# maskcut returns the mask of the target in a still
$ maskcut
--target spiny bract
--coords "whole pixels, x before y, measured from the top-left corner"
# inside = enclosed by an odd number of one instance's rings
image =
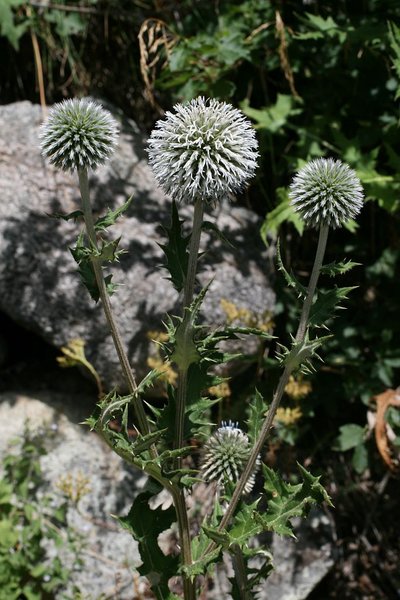
[[[236,483],[239,479],[245,467],[250,455],[252,448],[248,437],[237,425],[230,421],[228,422],[222,422],[222,426],[209,438],[204,447],[204,454],[201,469],[201,475],[206,482],[216,481],[223,488],[225,481]],[[247,494],[252,490],[255,480],[255,472],[260,464],[258,460],[255,470],[248,480],[244,490]]]
[[[117,123],[109,112],[103,109],[101,105],[87,99],[70,99],[54,105],[51,109],[47,120],[42,124],[39,137],[42,154],[48,159],[50,163],[65,171],[81,170],[89,168],[94,169],[108,159],[114,151],[118,132]]]
[[[199,197],[206,201],[216,201],[232,193],[238,192],[254,174],[257,165],[258,145],[252,125],[240,111],[228,104],[217,100],[198,97],[186,105],[178,104],[174,107],[175,113],[167,111],[165,120],[158,121],[149,139],[149,161],[158,182],[165,192],[178,201],[183,200],[191,202]]]
[[[304,166],[295,176],[290,187],[289,197],[294,208],[300,215],[307,226],[314,227],[325,225],[333,228],[340,227],[350,219],[355,218],[362,208],[363,200],[363,191],[360,181],[355,173],[350,167],[339,160],[319,158],[311,161]]]

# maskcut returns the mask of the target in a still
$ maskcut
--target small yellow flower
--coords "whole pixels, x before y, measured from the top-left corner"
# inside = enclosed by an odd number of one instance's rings
[[[231,396],[231,390],[228,382],[223,382],[219,384],[214,386],[209,387],[208,390],[209,394],[216,397],[217,398],[226,398]]]
[[[286,426],[290,426],[296,424],[300,420],[302,416],[302,412],[299,407],[291,408],[285,408],[279,407],[276,413],[275,420],[281,424]]]
[[[289,381],[285,387],[285,391],[287,395],[291,398],[296,401],[300,400],[306,397],[312,390],[312,386],[310,381],[303,381],[301,376],[297,379],[290,375]]]
[[[63,475],[56,484],[57,488],[71,501],[75,504],[79,502],[81,498],[88,494],[91,490],[90,484],[90,479],[84,475],[81,471],[78,471],[74,477],[71,473],[67,473],[64,477]]]
[[[146,333],[148,339],[157,343],[157,342],[161,342],[162,343],[167,342],[169,338],[168,333],[161,331],[155,330],[151,330]]]
[[[159,371],[160,375],[159,379],[162,381],[167,381],[170,385],[176,385],[177,375],[169,361],[163,361],[161,357],[157,356],[151,356],[147,358],[147,364],[151,369],[155,369]]]
[[[255,328],[265,331],[270,331],[273,329],[274,325],[271,312],[267,310],[259,315],[250,309],[243,307],[238,307],[232,302],[226,299],[222,298],[220,304],[226,315],[226,320],[229,325],[235,322],[242,324],[243,326]]]

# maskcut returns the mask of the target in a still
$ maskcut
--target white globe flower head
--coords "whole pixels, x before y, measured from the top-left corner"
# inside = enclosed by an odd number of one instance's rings
[[[56,104],[51,108],[47,120],[42,124],[39,136],[42,153],[53,165],[65,171],[83,170],[88,168],[95,169],[98,165],[102,164],[112,155],[116,146],[118,130],[117,123],[110,113],[97,103],[87,99],[70,99]]]
[[[149,161],[158,182],[167,194],[179,201],[193,202],[199,197],[205,201],[214,202],[230,194],[240,191],[254,174],[257,165],[258,145],[252,125],[239,110],[224,102],[199,97],[184,105],[178,104],[174,107],[175,113],[168,111],[164,120],[158,121],[149,139]]]
[[[204,447],[204,453],[201,468],[201,475],[206,482],[216,481],[219,487],[223,488],[225,481],[230,481],[235,484],[239,479],[245,467],[251,453],[252,447],[246,434],[233,421],[222,422],[222,426],[209,438]],[[248,480],[244,489],[244,493],[249,493],[253,488],[255,481],[255,474],[259,466],[259,458],[253,473]]]
[[[293,206],[308,227],[317,227],[324,225],[334,228],[340,227],[350,219],[357,216],[363,206],[363,188],[355,172],[346,164],[339,160],[319,158],[309,162],[296,174],[290,186],[289,197]]]

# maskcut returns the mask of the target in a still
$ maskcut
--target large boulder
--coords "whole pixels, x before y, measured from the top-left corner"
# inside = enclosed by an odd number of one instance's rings
[[[73,222],[66,222],[50,218],[48,214],[59,212],[67,213],[79,209],[79,196],[76,176],[57,171],[45,163],[38,148],[38,128],[43,119],[41,108],[27,101],[0,107],[0,174],[1,190],[0,213],[0,310],[56,347],[62,346],[71,339],[79,337],[85,339],[88,356],[102,376],[108,388],[115,385],[123,386],[122,377],[115,352],[100,305],[95,305],[83,288],[76,271],[76,266],[68,248],[74,245],[80,226]],[[114,111],[121,128],[118,149],[112,160],[90,177],[93,206],[98,213],[119,206],[133,194],[134,200],[126,214],[114,227],[113,237],[122,236],[121,246],[128,251],[114,268],[114,281],[123,284],[111,300],[132,367],[139,378],[146,372],[149,349],[148,331],[160,329],[166,312],[179,312],[176,293],[159,267],[163,256],[157,244],[164,241],[159,224],[169,225],[170,202],[157,187],[147,163],[143,138],[136,124]],[[273,307],[274,295],[269,284],[269,264],[258,235],[259,219],[251,211],[232,205],[224,204],[209,212],[208,220],[214,221],[234,245],[232,249],[213,236],[204,236],[203,247],[207,253],[200,279],[202,284],[214,277],[203,311],[208,323],[220,324],[227,318],[220,301],[225,298],[239,307],[261,314]],[[181,212],[190,219],[192,207],[184,206]]]
[[[147,585],[134,569],[142,563],[137,544],[129,534],[121,528],[111,515],[121,516],[126,515],[138,490],[145,484],[146,478],[141,472],[129,468],[98,436],[79,424],[91,411],[91,400],[79,395],[72,399],[69,395],[51,392],[34,395],[7,393],[0,394],[0,480],[2,475],[1,466],[5,455],[18,452],[27,427],[44,452],[40,459],[42,483],[36,495],[51,496],[54,509],[62,502],[60,487],[69,477],[74,489],[79,481],[85,480],[85,492],[76,506],[72,503],[68,511],[67,520],[71,533],[84,542],[79,555],[84,564],[78,569],[74,568],[74,555],[67,545],[56,548],[49,537],[42,540],[49,559],[56,554],[71,571],[73,575],[68,586],[68,598],[73,596],[73,585],[80,589],[83,598],[117,597],[123,600],[131,600],[134,584],[143,592]]]

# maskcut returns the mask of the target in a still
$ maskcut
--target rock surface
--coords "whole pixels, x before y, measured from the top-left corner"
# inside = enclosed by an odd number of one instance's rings
[[[87,354],[103,377],[107,388],[123,383],[117,359],[100,306],[95,306],[80,283],[72,257],[68,250],[74,243],[80,228],[78,224],[51,219],[46,214],[58,212],[69,213],[80,207],[76,176],[56,171],[46,165],[38,150],[38,128],[43,118],[40,107],[25,101],[0,107],[0,179],[1,191],[0,214],[0,309],[20,324],[38,334],[53,346],[60,347],[73,338],[80,337],[86,341]],[[96,211],[103,213],[106,207],[117,208],[133,194],[134,200],[127,213],[113,229],[113,239],[122,235],[121,246],[128,251],[114,270],[114,281],[122,284],[112,302],[132,367],[140,378],[147,370],[146,360],[149,354],[148,330],[160,330],[165,313],[177,311],[177,295],[159,267],[163,257],[157,243],[164,241],[158,223],[169,224],[170,203],[157,187],[147,163],[143,139],[136,125],[115,113],[121,128],[118,150],[110,162],[91,176],[92,201]],[[273,306],[274,298],[268,279],[269,267],[258,236],[259,219],[248,210],[226,204],[217,208],[207,218],[216,223],[235,246],[233,251],[215,238],[205,239],[202,247],[207,249],[207,264],[200,278],[202,284],[215,277],[204,306],[207,322],[218,324],[226,319],[220,303],[222,298],[230,300],[238,306],[260,313]],[[184,216],[190,216],[192,207],[183,207]]]
[[[79,397],[72,398],[52,392],[35,397],[10,393],[0,394],[0,464],[5,453],[10,451],[10,442],[22,438],[27,421],[32,432],[41,431],[43,437],[41,441],[47,450],[40,460],[42,474],[45,481],[43,492],[48,492],[57,497],[57,486],[63,476],[71,475],[73,481],[82,476],[87,478],[89,490],[78,503],[78,509],[71,507],[68,513],[68,523],[85,541],[82,556],[84,566],[74,573],[73,582],[81,591],[83,598],[91,599],[106,598],[119,598],[123,600],[132,600],[134,584],[140,588],[147,586],[133,569],[141,563],[136,543],[129,534],[121,529],[111,515],[126,515],[135,495],[146,481],[141,472],[128,469],[119,457],[108,449],[97,435],[77,424],[90,414],[91,408],[86,399]]]
[[[145,478],[140,472],[130,469],[93,433],[79,425],[91,412],[93,404],[85,397],[43,391],[35,396],[12,393],[0,394],[0,466],[3,457],[9,450],[11,441],[22,437],[27,420],[31,431],[42,431],[45,436],[43,443],[48,451],[40,459],[46,490],[57,495],[57,485],[63,476],[71,475],[74,480],[82,474],[87,478],[90,489],[79,502],[78,509],[69,508],[68,523],[79,534],[84,536],[83,567],[74,573],[73,582],[80,590],[84,599],[116,598],[123,600],[147,597],[148,586],[145,579],[139,577],[135,569],[140,563],[137,545],[128,533],[121,529],[110,515],[126,515],[135,496],[145,483]],[[328,517],[320,510],[314,509],[307,518],[294,523],[297,540],[274,536],[270,539],[260,540],[273,554],[275,568],[267,582],[256,592],[255,597],[271,600],[305,600],[334,564],[333,546],[333,529]],[[232,576],[232,569],[229,561],[217,569],[218,574],[207,594],[207,600],[230,600],[228,574]]]

